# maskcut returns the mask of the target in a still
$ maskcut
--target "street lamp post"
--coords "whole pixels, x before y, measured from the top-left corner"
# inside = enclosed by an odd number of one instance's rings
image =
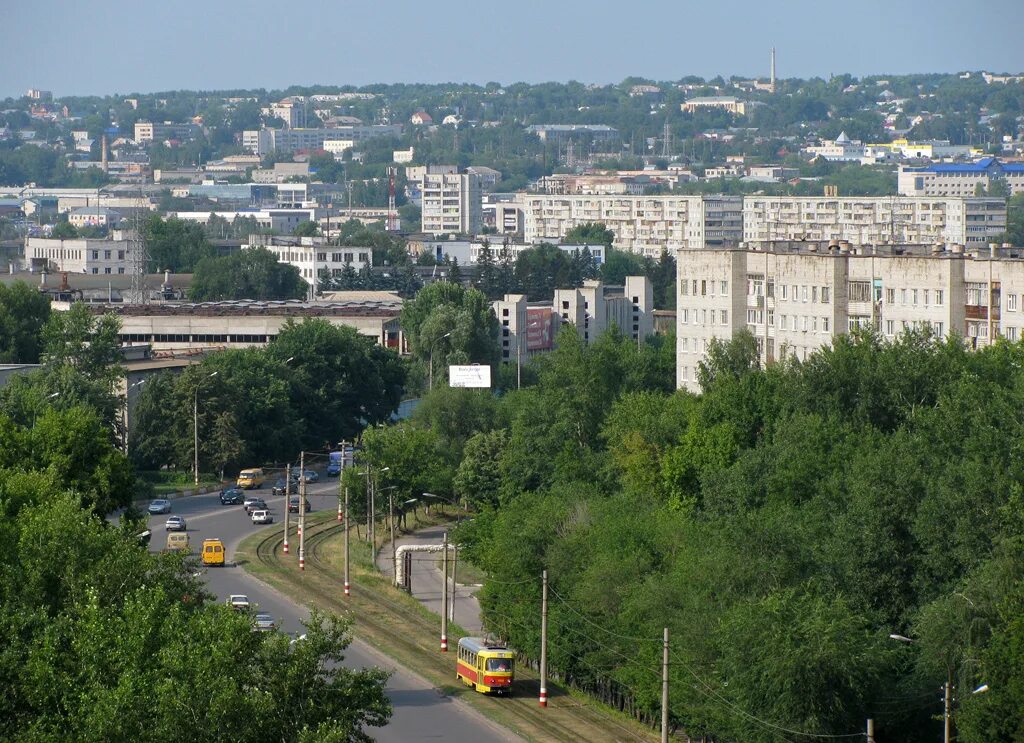
[[[198,435],[198,396],[199,386],[202,380],[195,387],[194,400],[194,483],[197,488],[199,484],[199,472]],[[211,378],[218,375],[219,371],[214,371],[205,378]]]
[[[432,390],[433,378],[433,353],[434,347],[439,341],[451,336],[453,332],[448,332],[437,339],[430,345],[429,360],[429,381],[428,390]]]

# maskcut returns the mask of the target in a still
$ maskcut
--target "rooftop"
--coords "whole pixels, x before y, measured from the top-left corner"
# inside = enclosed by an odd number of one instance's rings
[[[398,317],[402,306],[393,302],[370,299],[361,301],[350,299],[336,302],[311,302],[299,300],[241,300],[193,303],[189,302],[167,302],[143,305],[123,304],[100,304],[90,305],[90,309],[97,314],[110,313],[129,316],[153,316],[166,315],[189,316],[261,316],[320,317]]]

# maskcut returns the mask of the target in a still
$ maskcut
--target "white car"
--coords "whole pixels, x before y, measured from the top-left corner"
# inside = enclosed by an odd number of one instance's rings
[[[234,594],[227,599],[226,604],[232,608],[239,611],[248,611],[251,607],[251,603],[246,595]]]
[[[273,522],[273,515],[267,510],[256,510],[252,512],[251,517],[253,524],[269,524]]]

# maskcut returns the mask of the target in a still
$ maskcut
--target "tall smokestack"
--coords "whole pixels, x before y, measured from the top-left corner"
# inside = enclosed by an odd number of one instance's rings
[[[776,90],[776,48],[772,46],[770,58],[770,92],[774,93]]]
[[[107,137],[104,133],[101,138],[101,167],[104,173],[108,173],[108,152]]]

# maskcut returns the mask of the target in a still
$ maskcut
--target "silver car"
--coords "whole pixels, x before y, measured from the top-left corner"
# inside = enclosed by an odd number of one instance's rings
[[[187,531],[187,525],[185,520],[183,517],[175,515],[176,516],[170,516],[165,523],[165,531]]]
[[[170,500],[164,499],[155,499],[148,505],[148,512],[151,514],[160,514],[169,513],[171,510],[171,504]]]
[[[273,618],[270,614],[263,612],[256,614],[254,618],[254,629],[261,632],[268,632],[276,629],[276,624]]]

